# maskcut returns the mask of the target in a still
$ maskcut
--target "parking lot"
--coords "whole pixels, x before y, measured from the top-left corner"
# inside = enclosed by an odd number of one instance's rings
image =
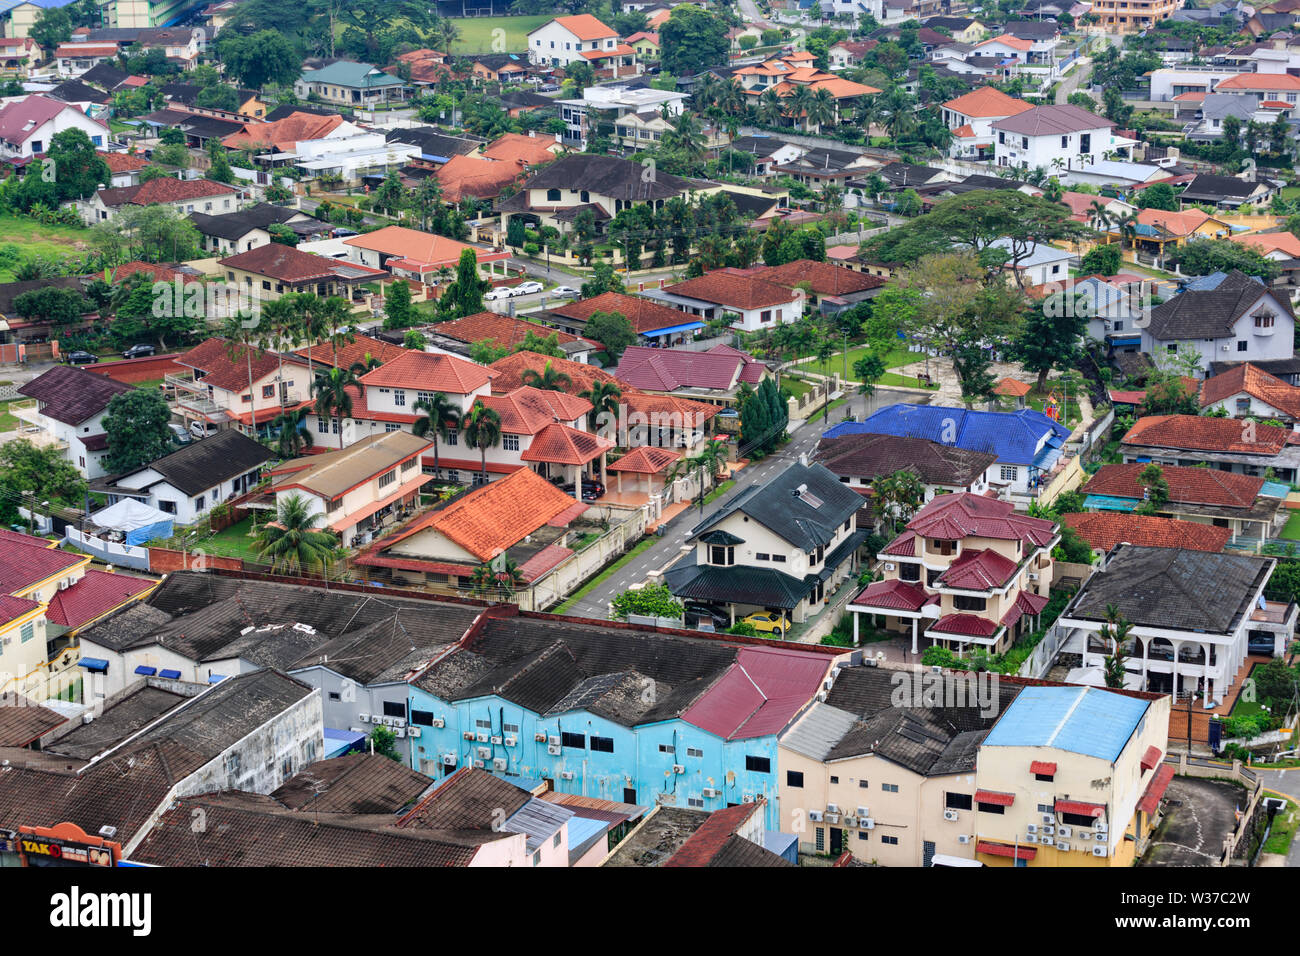
[[[1166,814],[1139,866],[1181,867],[1217,865],[1227,836],[1232,832],[1236,822],[1235,811],[1246,802],[1246,792],[1243,787],[1223,781],[1175,777],[1166,791]]]

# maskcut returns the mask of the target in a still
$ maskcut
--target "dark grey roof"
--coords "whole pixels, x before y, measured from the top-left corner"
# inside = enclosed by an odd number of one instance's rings
[[[875,172],[892,185],[903,187],[923,185],[938,177],[943,175],[943,171],[932,167],[912,165],[898,162],[890,162]]]
[[[528,791],[488,772],[471,768],[461,768],[445,780],[400,822],[401,829],[471,830],[499,828],[500,823],[523,807],[532,798]]]
[[[107,61],[103,61],[78,77],[81,82],[96,86],[107,91],[112,91],[129,77],[128,73],[116,68]]]
[[[179,450],[131,472],[131,474],[146,470],[156,471],[173,486],[190,496],[201,494],[225,481],[251,471],[276,456],[269,448],[234,429],[225,429],[208,438],[188,444]],[[124,476],[118,475],[105,481],[114,482]]]
[[[296,112],[302,112],[325,116],[340,115],[342,111],[338,108],[304,103],[280,105],[269,112],[264,119],[268,122],[273,122],[291,115]]]
[[[1261,282],[1234,269],[1213,289],[1184,291],[1152,309],[1149,328],[1154,339],[1162,341],[1201,338],[1219,338],[1232,335],[1233,326],[1261,297],[1270,291]],[[1275,300],[1285,313],[1294,318],[1289,298],[1279,294]]]
[[[50,91],[47,95],[68,103],[79,102],[91,102],[99,104],[107,104],[111,98],[109,94],[89,85],[82,81],[69,79],[63,82]]]
[[[948,16],[937,16],[923,20],[923,26],[933,29],[944,28],[955,32],[959,32],[966,29],[977,21],[969,18]]]
[[[266,229],[273,224],[282,224],[295,217],[304,214],[297,210],[266,203],[259,203],[249,208],[217,216],[195,213],[190,214],[191,219],[202,234],[237,241],[253,229]]]
[[[731,148],[736,151],[748,153],[757,157],[769,156],[788,144],[775,136],[747,135],[738,137],[731,143]]]
[[[423,155],[444,157],[448,158],[473,152],[486,141],[475,138],[450,136],[433,127],[414,127],[407,129],[394,129],[386,133],[386,141],[418,147]]]
[[[1039,20],[1009,21],[1000,28],[1002,33],[1008,33],[1017,38],[1033,40],[1045,40],[1056,36],[1059,32],[1059,25],[1054,21],[1049,19]]]
[[[714,854],[706,865],[710,867],[793,867],[794,864],[748,839],[737,834],[732,834]]]
[[[133,391],[133,386],[72,366],[56,365],[18,388],[19,394],[38,399],[42,414],[68,425],[77,425],[104,411],[114,396]]]
[[[1244,199],[1254,194],[1262,184],[1234,177],[1205,174],[1197,174],[1193,180],[1189,182],[1180,195],[1180,199],[1185,202],[1196,200]]]
[[[917,438],[865,433],[820,439],[815,458],[837,476],[872,479],[905,470],[915,474],[925,483],[959,486],[968,486],[997,461],[996,454],[965,449]]]
[[[185,701],[188,697],[163,688],[151,686],[141,680],[139,687],[111,704],[89,724],[78,722],[77,726],[45,747],[46,751],[79,758],[86,761],[115,746]]]
[[[773,207],[778,205],[779,201],[776,197],[766,196],[759,196],[723,189],[721,193],[731,199],[738,213],[742,219],[751,220],[770,211]]]
[[[1233,554],[1120,545],[1113,551],[1105,569],[1092,575],[1062,615],[1066,617],[1103,621],[1111,604],[1132,624],[1205,633],[1223,634],[1231,632],[1245,615],[1251,612],[1255,595],[1272,570],[1275,559]]]
[[[768,482],[749,486],[727,499],[716,513],[692,529],[689,541],[694,539],[733,515],[743,513],[794,546],[806,551],[828,544],[845,521],[857,511],[861,504],[861,497],[842,484],[834,474],[821,465],[815,463],[809,465],[793,464]]]
[[[571,154],[560,158],[555,162],[537,172],[522,184],[521,190],[558,188],[568,190],[584,190],[603,196],[635,202],[678,196],[693,188],[693,183],[668,173],[660,171],[648,181],[644,176],[644,167],[638,163],[613,157],[588,154]]]
[[[556,102],[553,98],[528,90],[502,91],[499,98],[503,104],[510,108],[543,108],[556,106]]]
[[[397,762],[377,754],[351,754],[316,762],[283,783],[271,796],[290,809],[326,813],[378,814],[395,813],[414,804],[432,785],[431,779]]]
[[[222,138],[243,130],[244,126],[243,122],[195,114],[191,116],[180,124],[184,131],[202,138]]]
[[[697,564],[695,552],[691,552],[664,574],[664,581],[676,597],[713,603],[732,603],[792,609],[811,591],[816,578],[811,582],[772,569],[738,565],[729,567]]]

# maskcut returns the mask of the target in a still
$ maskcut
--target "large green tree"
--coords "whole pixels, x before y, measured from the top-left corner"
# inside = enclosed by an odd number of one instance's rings
[[[622,313],[597,311],[589,317],[583,332],[584,337],[602,343],[611,358],[617,360],[621,357],[626,348],[636,344],[638,340],[637,334],[631,323]]]
[[[674,8],[670,17],[659,27],[662,69],[675,76],[692,75],[712,67],[726,66],[728,62],[730,46],[727,23],[720,17],[688,4],[683,4]]]
[[[1013,344],[1013,352],[1025,368],[1037,374],[1036,388],[1041,394],[1045,389],[1049,372],[1076,367],[1089,320],[1085,309],[1079,306],[1068,291],[1053,294],[1026,311],[1024,318]]]
[[[248,35],[229,29],[222,29],[214,42],[217,54],[229,75],[236,79],[242,86],[253,89],[260,89],[269,83],[288,86],[302,74],[302,57],[288,37],[276,30],[267,29]]]
[[[269,521],[258,530],[257,551],[260,557],[268,559],[273,571],[292,575],[317,569],[324,572],[334,555],[338,542],[333,534],[318,528],[325,515],[320,512],[312,513],[303,497],[295,492],[279,503],[274,521]]]
[[[174,440],[169,426],[171,410],[159,390],[135,389],[114,396],[107,405],[103,423],[108,449],[104,464],[110,473],[118,473],[132,470],[156,460],[174,450]]]
[[[0,446],[0,488],[5,493],[0,501],[0,512],[17,517],[15,509],[20,507],[43,510],[47,501],[50,506],[82,506],[87,487],[86,481],[58,447],[52,446],[38,447],[26,439],[14,439]],[[29,531],[34,525],[34,517],[30,512],[27,520]]]
[[[448,319],[464,317],[484,311],[483,296],[490,286],[490,282],[479,276],[476,253],[474,249],[464,249],[461,254],[458,264],[455,278],[438,301],[439,318]]]
[[[1254,247],[1228,240],[1210,239],[1194,239],[1174,249],[1168,256],[1169,263],[1180,267],[1181,271],[1189,275],[1207,275],[1217,271],[1227,272],[1236,269],[1269,283],[1280,274],[1280,264],[1266,258]]]

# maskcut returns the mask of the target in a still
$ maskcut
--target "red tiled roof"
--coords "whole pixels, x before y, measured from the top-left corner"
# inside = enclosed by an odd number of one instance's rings
[[[305,112],[294,112],[272,122],[246,122],[241,130],[225,137],[221,144],[229,148],[273,147],[277,151],[293,151],[298,142],[323,139],[345,122],[340,114],[321,114]]]
[[[990,637],[999,630],[999,624],[969,613],[955,613],[944,616],[932,626],[927,630],[939,633],[978,637]]]
[[[1028,394],[1032,390],[1032,386],[1028,384],[1009,377],[1003,379],[995,386],[994,391],[995,394],[1013,397],[1022,397]]]
[[[435,171],[434,176],[441,185],[444,199],[449,202],[458,202],[467,197],[482,199],[496,199],[504,188],[512,183],[526,171],[526,165],[517,161],[503,162],[457,154]]]
[[[555,314],[569,318],[584,320],[589,319],[595,312],[618,313],[627,318],[637,333],[644,333],[683,324],[687,319],[682,312],[643,297],[614,292],[607,292],[598,296],[568,303],[552,309]]]
[[[1148,815],[1154,814],[1158,808],[1159,803],[1175,773],[1174,765],[1163,764],[1155,774],[1137,804],[1137,810]]]
[[[221,338],[210,338],[174,359],[177,364],[204,371],[203,382],[228,391],[243,392],[249,388],[249,374],[248,349],[242,344],[232,344]],[[276,353],[252,348],[251,367],[252,379],[254,383],[278,369],[280,360]]]
[[[725,271],[715,271],[665,287],[665,291],[672,294],[743,310],[791,304],[796,299],[790,288],[767,280]]]
[[[607,464],[606,471],[652,475],[663,472],[674,462],[683,457],[679,451],[651,446],[641,446],[634,449],[614,462]]]
[[[69,571],[85,561],[83,557],[47,547],[43,544],[28,544],[6,539],[4,547],[0,551],[0,593],[11,595],[31,587],[43,581]]]
[[[954,541],[969,536],[975,536],[1009,540],[1018,539],[1035,546],[1044,546],[1056,535],[1054,522],[1015,513],[1013,503],[966,492],[937,496],[919,511],[906,527],[921,536]]]
[[[1107,805],[1080,801],[1057,799],[1055,803],[1055,811],[1059,813],[1067,813],[1098,818],[1104,816]]]
[[[1030,772],[1036,774],[1050,776],[1054,776],[1057,771],[1057,764],[1053,762],[1032,761],[1030,767]]]
[[[523,342],[529,332],[543,338],[556,334],[558,344],[563,345],[577,341],[590,341],[560,330],[518,317],[488,311],[437,324],[437,334],[448,336],[462,342],[473,343],[485,340],[495,341],[499,346],[512,346]]]
[[[1264,482],[1263,478],[1225,472],[1214,469],[1172,466],[1162,466],[1163,477],[1169,487],[1169,502],[1233,508],[1252,508]],[[1138,475],[1148,464],[1142,463],[1104,465],[1084,486],[1084,493],[1142,500],[1144,490],[1138,481]]]
[[[735,349],[724,347],[701,352],[684,349],[664,349],[630,345],[624,352],[614,373],[620,380],[639,388],[660,392],[670,392],[680,388],[730,389],[745,380],[760,380],[765,367],[745,353]],[[741,374],[754,365],[757,375],[745,376]]]
[[[39,602],[7,595],[0,595],[0,624],[7,624],[42,607]]]
[[[862,590],[850,603],[863,606],[888,608],[896,610],[917,611],[925,604],[929,597],[924,588],[917,584],[892,579],[872,583]]]
[[[408,350],[402,347],[370,336],[356,335],[354,340],[339,349],[336,359],[331,345],[327,342],[316,344],[311,347],[298,349],[295,353],[305,359],[310,355],[313,365],[333,366],[337,361],[337,367],[347,369],[355,363],[364,363],[367,356],[377,359],[382,363],[386,363],[405,354]]]
[[[501,422],[501,429],[504,433],[535,435],[557,420],[567,422],[576,420],[592,409],[591,403],[585,399],[567,394],[525,386],[503,396],[480,397],[477,402],[497,412]]]
[[[683,713],[682,720],[726,740],[757,737],[782,731],[815,693],[826,675],[829,665],[826,657],[791,648],[741,647],[729,669]]]
[[[1159,747],[1152,745],[1147,748],[1142,757],[1140,763],[1140,767],[1144,770],[1152,769],[1159,765],[1162,759],[1162,752]]]
[[[236,187],[203,179],[181,180],[171,177],[159,177],[137,186],[100,190],[98,194],[107,206],[117,206],[130,204],[143,206],[158,203],[170,203],[240,193]]]
[[[568,16],[558,17],[553,21],[566,29],[579,39],[585,41],[591,41],[617,37],[617,32],[606,25],[595,16],[588,14],[577,14]]]
[[[182,280],[183,284],[188,285],[202,281],[200,277],[181,272],[180,270],[159,264],[149,263],[137,260],[113,267],[110,271],[112,283],[120,283],[129,276],[139,273],[149,274],[155,281],[172,282],[179,276]]]
[[[1022,589],[1010,608],[1002,618],[1000,622],[1002,626],[1009,628],[1014,627],[1023,615],[1039,615],[1050,599]]]
[[[1276,251],[1282,251],[1289,258],[1300,258],[1300,239],[1290,232],[1280,232],[1276,233],[1253,233],[1248,235],[1236,236],[1231,237],[1232,241],[1254,247],[1263,255]]]
[[[504,357],[493,363],[489,368],[497,374],[492,381],[493,392],[498,394],[510,392],[526,384],[523,380],[524,371],[532,370],[541,375],[548,362],[557,373],[562,372],[571,377],[572,384],[564,388],[565,392],[573,394],[589,390],[595,381],[618,385],[617,379],[594,366],[526,351],[520,351]]]
[[[1231,535],[1231,529],[1185,520],[1111,512],[1082,512],[1062,515],[1063,522],[1075,530],[1091,548],[1107,553],[1118,544],[1125,543],[1143,547],[1160,547],[1209,552],[1222,552]]]
[[[758,278],[792,288],[803,282],[809,283],[812,291],[819,296],[839,296],[882,288],[888,280],[884,277],[868,274],[829,262],[801,259],[777,266],[760,268],[749,273]]]
[[[1015,857],[1019,859],[1030,860],[1034,859],[1036,855],[1036,847],[1019,847],[986,841],[979,841],[977,845],[977,852],[1006,857]]]
[[[157,581],[89,568],[80,580],[69,587],[56,592],[49,602],[47,617],[52,623],[69,628],[79,628],[96,620],[133,599],[139,598],[157,585]]]
[[[149,161],[141,154],[96,151],[96,155],[105,161],[111,173],[121,173],[139,170],[149,165]]]
[[[1148,445],[1163,448],[1184,448],[1199,451],[1226,452],[1250,455],[1275,455],[1284,448],[1291,430],[1273,425],[1257,425],[1248,429],[1244,423],[1231,418],[1209,418],[1199,415],[1149,415],[1137,420],[1120,441],[1123,445]]]
[[[492,373],[484,366],[453,356],[406,349],[403,354],[362,376],[359,381],[366,387],[398,387],[463,395],[471,393],[492,381]]]
[[[1203,381],[1200,390],[1200,405],[1204,407],[1223,401],[1238,394],[1245,394],[1258,399],[1294,418],[1300,418],[1300,386],[1293,386],[1249,363],[1245,363]]]
[[[913,557],[916,555],[916,541],[918,537],[916,532],[905,529],[880,552],[885,555]]]
[[[984,591],[1001,587],[1015,575],[1018,565],[1014,561],[990,549],[976,549],[968,551],[964,550],[936,580],[944,586],[958,589]]]
[[[284,282],[297,283],[332,278],[364,278],[368,276],[378,279],[391,279],[390,274],[383,270],[302,251],[284,244],[273,242],[217,261],[219,266],[238,269]]]
[[[1003,806],[1011,806],[1014,804],[1015,794],[986,790],[978,789],[975,793],[975,801],[979,803],[984,803]]]
[[[614,447],[614,442],[554,421],[537,432],[527,450],[520,455],[521,461],[571,465],[584,465]]]
[[[765,800],[760,798],[752,803],[743,803],[710,813],[705,821],[681,846],[674,854],[662,863],[662,867],[707,867],[728,842],[754,813],[762,811]]]

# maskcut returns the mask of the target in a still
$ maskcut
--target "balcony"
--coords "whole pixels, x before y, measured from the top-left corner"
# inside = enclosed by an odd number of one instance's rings
[[[168,374],[164,376],[164,389],[174,390],[174,402],[178,411],[190,413],[194,416],[199,416],[218,423],[227,420],[231,417],[227,409],[219,405],[210,397],[206,386],[189,375]]]
[[[23,423],[17,431],[19,437],[40,448],[56,448],[65,452],[69,444],[48,430],[48,421],[40,412],[38,399],[30,399],[21,401],[13,401],[8,406],[10,413]]]

